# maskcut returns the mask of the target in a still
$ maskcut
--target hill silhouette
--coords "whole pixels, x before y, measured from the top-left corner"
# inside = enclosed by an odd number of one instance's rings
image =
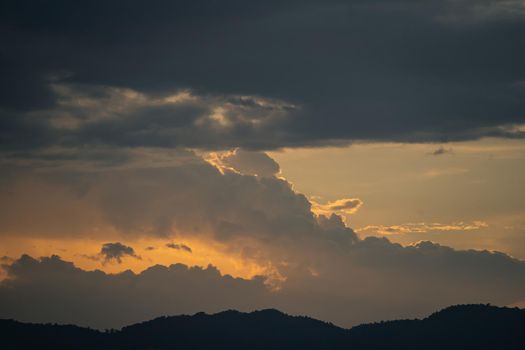
[[[460,305],[450,307],[435,313],[424,319],[392,321],[361,325],[348,330],[307,317],[290,316],[273,309],[244,313],[236,311],[226,311],[212,315],[200,313],[190,316],[186,315],[157,318],[153,320],[125,327],[121,330],[101,332],[96,330],[69,325],[36,324],[24,323],[12,320],[0,320],[1,345],[3,349],[521,349],[525,348],[525,310],[514,308],[503,308],[486,305]]]

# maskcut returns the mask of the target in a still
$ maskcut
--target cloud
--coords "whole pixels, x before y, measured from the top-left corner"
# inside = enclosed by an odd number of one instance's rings
[[[127,256],[139,259],[141,258],[137,255],[132,247],[124,245],[118,242],[114,243],[105,243],[102,247],[100,253],[99,253],[103,259],[104,263],[115,261],[120,264],[123,258]]]
[[[15,259],[12,258],[8,256],[1,256],[0,258],[0,262],[3,263],[10,263],[14,261]]]
[[[249,310],[253,308],[261,308],[265,305],[260,303],[268,292],[264,287],[262,278],[255,278],[251,280],[236,279],[220,273],[215,267],[200,268],[176,264],[169,266],[152,266],[138,275],[128,271],[113,275],[98,271],[84,271],[56,256],[34,259],[25,255],[8,267],[8,274],[14,279],[3,281],[0,287],[0,317],[40,321],[53,320],[60,323],[74,323],[102,328],[121,327],[131,322],[138,322],[161,315],[187,313],[193,313],[195,309],[211,312],[229,309]],[[32,288],[40,288],[39,292]]]
[[[447,149],[441,146],[431,153],[432,155],[437,156],[447,154],[453,153],[452,147]]]
[[[187,90],[174,90],[161,95],[149,94],[128,88],[71,84],[53,84],[53,90],[60,99],[60,103],[51,109],[26,112],[20,112],[4,127],[2,150],[12,157],[34,154],[45,156],[57,148],[74,151],[83,146],[123,148],[152,147],[170,148],[179,146],[207,148],[229,148],[236,147],[240,138],[246,139],[241,143],[248,148],[260,148],[269,131],[276,127],[289,117],[295,107],[276,99],[267,99],[247,95],[237,96],[225,96],[197,95]],[[22,144],[14,137],[28,132],[35,134],[35,138],[28,144]],[[0,120],[14,117],[10,114]],[[90,157],[98,158],[95,153]]]
[[[435,232],[458,231],[470,231],[483,229],[488,227],[488,223],[481,221],[474,221],[470,223],[460,222],[447,224],[435,223],[408,223],[397,225],[369,225],[362,228],[356,229],[357,232],[365,234],[372,233],[382,235],[400,234],[419,233]]]
[[[183,244],[167,243],[166,246],[167,247],[172,249],[185,251],[187,252],[192,253],[192,249],[188,246]]]
[[[303,194],[295,192],[291,183],[275,176],[256,176],[225,168],[220,170],[195,152],[185,150],[137,149],[131,152],[129,161],[95,166],[88,161],[53,160],[51,167],[48,162],[10,163],[9,171],[0,175],[0,232],[7,237],[33,237],[37,231],[40,239],[48,237],[108,237],[108,233],[129,238],[159,237],[177,242],[190,242],[194,239],[207,244],[238,263],[258,266],[264,276],[251,279],[236,279],[221,274],[217,268],[191,268],[179,265],[152,267],[138,274],[128,271],[117,274],[83,270],[55,256],[36,259],[25,255],[4,267],[9,277],[0,283],[0,318],[14,318],[31,321],[76,323],[100,327],[114,327],[168,313],[214,312],[227,308],[246,310],[264,307],[275,307],[294,314],[305,314],[346,326],[383,319],[416,317],[450,304],[480,302],[508,305],[525,299],[525,263],[501,253],[482,251],[460,251],[429,242],[403,247],[384,238],[370,237],[361,240],[336,212],[354,211],[362,202],[349,198],[324,204],[330,214],[314,213],[314,206]],[[101,256],[115,262],[136,255],[134,249],[120,243],[110,243],[101,250]],[[462,229],[481,224],[460,223]],[[451,225],[436,225],[430,227],[444,229]]]
[[[8,268],[10,264],[12,264],[15,260],[15,259],[8,256],[1,256],[0,259],[0,281],[4,279],[6,277],[7,273],[6,269]]]
[[[310,202],[301,194],[294,192],[288,181],[274,177],[258,177],[230,171],[221,172],[214,166],[195,154],[187,151],[170,152],[157,163],[147,155],[135,164],[129,163],[117,167],[64,169],[60,167],[49,168],[43,173],[14,166],[10,169],[18,175],[11,177],[5,174],[4,191],[0,191],[0,204],[4,210],[0,211],[0,231],[4,235],[31,235],[37,232],[43,237],[58,237],[91,235],[124,234],[134,236],[184,236],[210,238],[221,241],[233,241],[239,238],[262,239],[280,239],[315,233],[315,219],[310,210]],[[22,216],[30,220],[19,220]]]
[[[507,0],[501,1],[487,0],[477,1],[470,0],[459,3],[451,4],[452,9],[446,14],[439,18],[444,21],[470,23],[495,22],[509,20],[519,20],[525,17],[525,5],[522,0]]]
[[[359,1],[259,1],[248,6],[238,1],[203,1],[197,6],[187,1],[164,2],[146,5],[137,0],[127,1],[123,12],[121,5],[95,0],[78,7],[65,2],[45,6],[33,0],[26,7],[9,0],[0,18],[6,36],[0,68],[3,77],[0,89],[0,146],[4,152],[36,150],[59,146],[108,145],[123,147],[199,147],[205,149],[227,149],[236,147],[264,150],[288,147],[341,144],[358,140],[416,142],[435,142],[475,139],[486,136],[523,137],[524,132],[515,126],[524,124],[525,99],[521,82],[525,81],[525,52],[520,41],[525,31],[522,2],[516,1],[453,1],[409,2],[401,0],[365,2]],[[194,40],[186,40],[191,31]]]
[[[280,257],[289,259],[282,272],[286,277],[279,289],[272,289],[267,277],[241,279],[222,274],[214,267],[189,267],[179,264],[168,266],[153,266],[138,274],[127,271],[116,274],[82,270],[56,256],[35,259],[26,255],[5,266],[9,277],[0,283],[0,317],[21,319],[25,321],[71,323],[101,328],[116,327],[166,314],[194,313],[200,311],[213,312],[232,308],[246,311],[274,306],[292,314],[305,314],[347,326],[384,319],[417,317],[449,304],[477,302],[507,305],[524,300],[525,292],[525,263],[502,254],[483,251],[460,251],[428,242],[421,242],[413,246],[403,247],[383,239],[372,237],[349,244],[327,246],[320,243],[340,229],[342,222],[334,217],[327,222],[316,246],[305,245],[298,241],[295,248],[301,250],[301,259],[290,260],[291,255]]]
[[[312,204],[312,211],[318,214],[331,215],[329,214],[335,213],[344,214],[348,215],[356,213],[360,208],[363,205],[363,201],[357,198],[343,198],[325,204],[321,204],[311,200]]]
[[[137,259],[141,259],[141,257],[135,253],[134,249],[119,242],[113,243],[107,243],[103,244],[101,249],[99,253],[94,255],[80,255],[83,257],[91,260],[100,261],[104,264],[114,262],[121,264],[123,258],[127,257],[131,257]]]
[[[264,152],[248,151],[238,148],[230,152],[212,153],[207,158],[211,163],[215,165],[220,169],[229,168],[246,175],[256,175],[264,177],[270,177],[275,176],[280,172],[280,168],[279,164],[265,153]]]
[[[471,170],[464,168],[440,168],[436,169],[430,169],[424,172],[420,175],[423,178],[432,179],[444,176],[451,176],[465,174],[469,172]]]

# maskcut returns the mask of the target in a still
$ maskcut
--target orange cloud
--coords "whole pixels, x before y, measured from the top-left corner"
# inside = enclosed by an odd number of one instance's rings
[[[310,200],[312,207],[312,212],[318,215],[344,214],[349,215],[356,213],[360,208],[363,204],[363,200],[356,198],[342,198],[325,204],[321,204],[311,199]]]
[[[396,225],[371,225],[356,229],[357,233],[369,233],[383,235],[418,233],[422,233],[440,231],[468,231],[477,230],[488,227],[488,223],[481,221],[474,221],[470,223],[459,222],[450,224],[432,223],[408,223]]]

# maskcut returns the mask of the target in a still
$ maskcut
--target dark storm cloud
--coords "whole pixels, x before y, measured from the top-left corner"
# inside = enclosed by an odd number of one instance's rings
[[[362,139],[405,141],[443,141],[473,139],[483,136],[523,137],[511,125],[525,122],[525,51],[522,39],[525,35],[525,19],[522,2],[517,1],[353,1],[275,1],[255,2],[233,1],[164,1],[147,4],[139,1],[104,1],[3,2],[0,17],[3,43],[0,49],[1,89],[1,149],[33,148],[59,144],[108,144],[122,146],[181,146],[220,148],[239,146],[264,149],[286,146],[313,145]],[[60,106],[61,95],[50,87],[51,83],[123,87],[142,92],[150,98],[181,89],[190,89],[204,101],[215,99],[237,107],[233,114],[243,115],[253,113],[252,107],[237,96],[258,96],[285,102],[298,107],[287,111],[286,118],[272,119],[262,128],[239,117],[225,130],[196,125],[195,120],[208,112],[209,101],[188,109],[140,108],[106,120],[98,120],[75,130],[59,129],[46,118],[35,116],[34,111],[45,111],[52,116]],[[157,132],[165,128],[178,132],[164,134]],[[80,119],[82,107],[73,113]],[[258,106],[258,113],[269,113]]]

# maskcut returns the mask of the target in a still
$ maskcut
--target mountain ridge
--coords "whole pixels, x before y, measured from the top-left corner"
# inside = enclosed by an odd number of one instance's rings
[[[119,330],[101,331],[70,325],[24,323],[13,320],[0,320],[0,334],[7,349],[185,349],[444,349],[522,349],[525,344],[525,310],[517,308],[499,307],[481,304],[451,306],[436,312],[423,319],[384,321],[360,325],[347,329],[305,316],[291,316],[275,309],[264,309],[246,313],[234,310],[227,310],[213,314],[201,312],[191,315],[161,316],[151,320],[126,326]]]

